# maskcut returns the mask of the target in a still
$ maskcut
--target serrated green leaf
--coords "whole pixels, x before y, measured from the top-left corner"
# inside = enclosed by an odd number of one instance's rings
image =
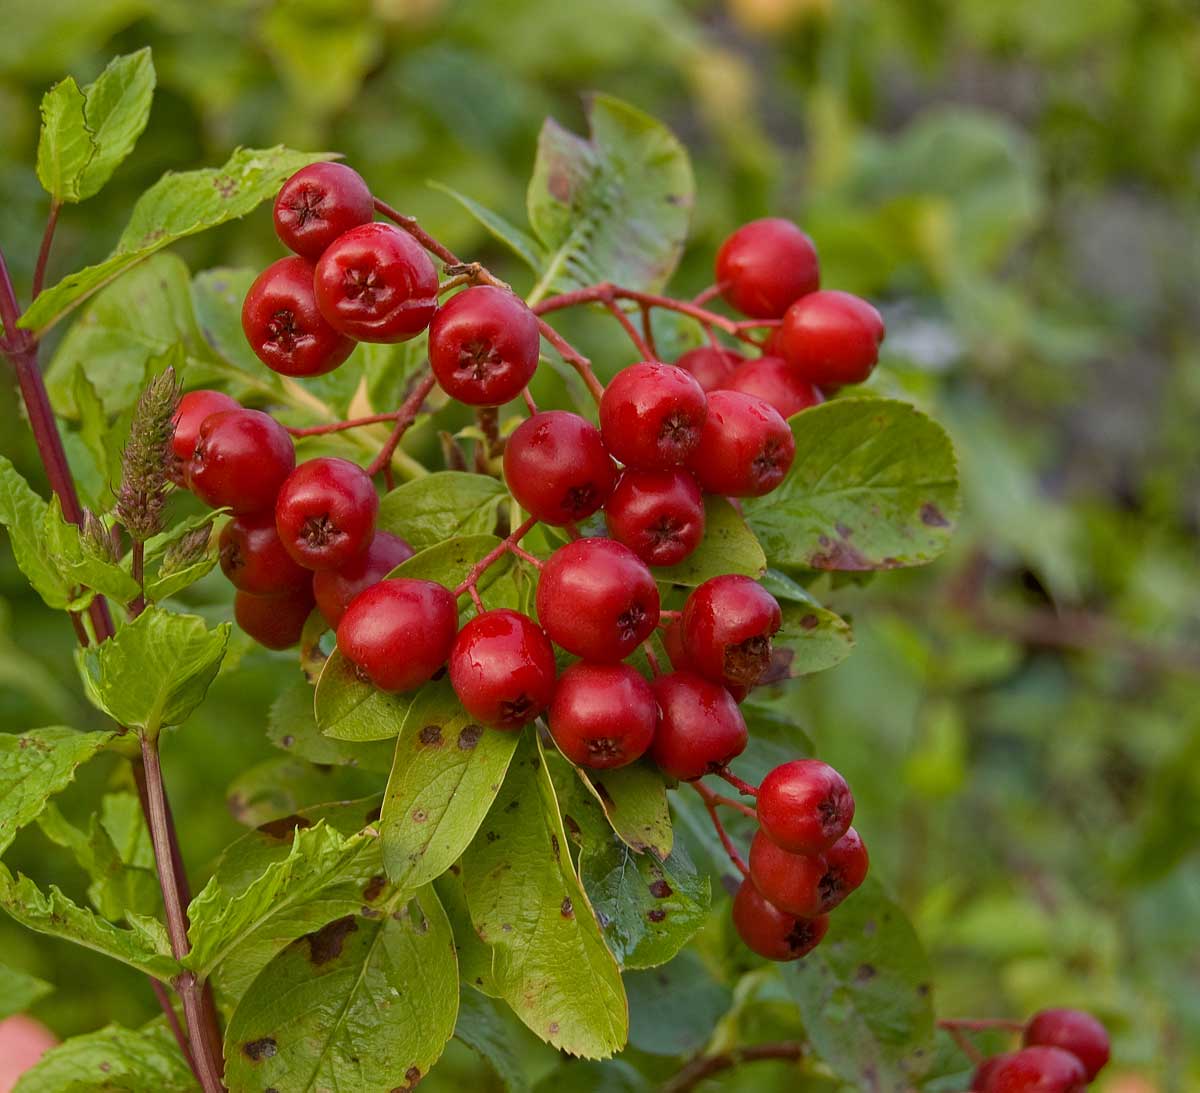
[[[294,757],[282,756],[259,763],[241,772],[227,790],[226,803],[231,815],[240,823],[248,827],[258,827],[310,808],[324,801],[357,799],[370,793],[377,788],[378,776],[351,768],[313,764]]]
[[[947,546],[961,504],[954,448],[941,426],[906,402],[875,398],[847,398],[828,401],[789,419],[796,442],[796,459],[784,482],[767,497],[747,499],[742,507],[773,565],[821,570],[866,571],[924,564],[936,558]]]
[[[73,77],[68,76],[52,87],[43,97],[40,108],[41,119],[36,168],[39,181],[56,202],[72,202],[80,200],[79,182],[96,146],[85,116],[86,98]]]
[[[627,1006],[617,964],[605,943],[593,910],[571,862],[569,846],[547,764],[535,734],[523,733],[506,782],[462,862],[463,884],[473,923],[482,940],[493,948],[493,977],[502,997],[536,1035],[565,1051],[588,1058],[607,1058],[624,1046],[628,1030]]]
[[[648,851],[664,861],[672,851],[673,835],[664,780],[658,770],[649,764],[639,762],[618,769],[605,771],[576,769],[583,784],[596,799],[617,836],[636,853]]]
[[[86,121],[95,151],[79,175],[77,200],[84,200],[96,194],[108,181],[115,170],[132,150],[148,121],[156,80],[150,48],[143,48],[135,53],[115,58],[93,83],[84,88]]]
[[[47,503],[33,491],[7,458],[0,456],[0,523],[6,527],[14,558],[18,566],[47,605],[55,609],[66,609],[72,600],[70,585],[50,559],[46,548],[44,523]]]
[[[386,772],[391,769],[394,747],[385,741],[350,742],[321,734],[317,728],[314,711],[313,688],[304,679],[298,679],[275,699],[269,712],[267,726],[267,738],[284,751],[313,763],[354,766],[371,771]]]
[[[458,536],[486,535],[494,529],[498,505],[509,494],[503,484],[491,476],[444,470],[401,485],[383,497],[377,521],[377,527],[405,538],[415,550],[420,551]]]
[[[496,239],[507,246],[516,256],[520,258],[537,274],[546,266],[546,256],[540,245],[531,237],[502,216],[471,198],[440,182],[430,181],[430,186],[450,197],[472,216]]]
[[[494,1002],[478,991],[468,988],[462,991],[454,1036],[487,1062],[508,1093],[528,1093],[530,1087],[520,1060],[513,1048],[511,1031]]]
[[[65,520],[56,495],[46,507],[43,523],[45,549],[50,561],[69,585],[83,587],[111,598],[120,603],[127,603],[136,597],[139,591],[138,583],[117,564],[89,553],[82,540],[77,526]]]
[[[152,605],[105,643],[79,650],[77,656],[81,677],[90,700],[120,724],[155,735],[161,727],[181,724],[203,700],[225,654],[230,628],[227,622],[210,631],[201,617],[168,612]]]
[[[0,1020],[25,1011],[39,1000],[53,991],[53,985],[23,971],[0,964]]]
[[[14,1088],[14,1093],[121,1093],[152,1090],[156,1093],[193,1093],[198,1086],[170,1030],[157,1022],[138,1030],[111,1025],[94,1032],[72,1038],[47,1052],[35,1066],[23,1074]]]
[[[498,999],[502,996],[492,974],[493,956],[491,948],[481,939],[472,922],[463,886],[461,866],[454,865],[434,881],[434,887],[450,922],[455,941],[461,982],[492,998]]]
[[[436,1061],[453,1032],[460,993],[450,925],[431,886],[422,888],[407,905],[395,910],[346,916],[289,945],[258,976],[238,1005],[225,1033],[226,1081],[235,1090],[272,1088],[297,1093],[342,1089],[372,1093],[414,1087]]]
[[[840,616],[820,604],[816,598],[797,582],[778,571],[768,570],[760,583],[780,601],[783,616],[781,628],[774,638],[775,652],[767,681],[779,675],[798,676],[828,669],[843,661],[853,651],[854,639],[850,624]]]
[[[733,573],[758,578],[766,571],[767,559],[760,544],[744,519],[725,498],[710,496],[705,499],[706,522],[704,539],[694,552],[675,566],[653,568],[657,580],[665,584],[694,587],[715,576]]]

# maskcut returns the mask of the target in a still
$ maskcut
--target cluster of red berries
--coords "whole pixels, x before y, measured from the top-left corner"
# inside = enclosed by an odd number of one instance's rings
[[[1038,1013],[1025,1025],[1022,1050],[992,1057],[979,1066],[970,1089],[975,1093],[1080,1093],[1093,1081],[1110,1059],[1110,1041],[1104,1026],[1090,1014],[1073,1009],[1048,1009]]]

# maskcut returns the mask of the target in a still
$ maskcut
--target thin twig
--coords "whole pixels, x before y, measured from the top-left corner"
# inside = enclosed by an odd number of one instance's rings
[[[422,405],[435,384],[435,380],[432,374],[427,372],[417,384],[396,413],[393,431],[378,455],[367,468],[368,475],[373,476],[389,464],[392,456],[404,435],[419,413]]]
[[[304,427],[286,427],[289,434],[296,438],[324,435],[370,425],[396,421],[400,411],[392,411],[339,421],[323,425]]]
[[[513,552],[519,542],[537,523],[536,517],[530,516],[474,565],[462,581],[453,591],[456,598],[466,593],[471,593],[473,602],[482,610],[482,605],[478,598],[477,583],[481,576],[501,557],[506,553]],[[522,551],[521,555],[532,561],[540,567],[540,562]]]
[[[749,870],[744,860],[734,845],[723,824],[717,812],[717,806],[715,800],[716,795],[699,781],[685,783],[695,790],[703,801],[717,835],[729,859],[744,877],[749,877]]]
[[[716,1074],[743,1064],[768,1060],[799,1062],[805,1055],[805,1046],[799,1043],[789,1041],[751,1045],[731,1049],[723,1053],[699,1057],[691,1061],[661,1086],[661,1093],[687,1093],[706,1079]]]
[[[57,200],[52,200],[32,280],[32,298],[36,299],[41,293],[44,283],[48,260],[61,206]]]
[[[758,788],[735,775],[728,767],[723,767],[713,773],[727,782],[735,788],[742,794],[747,796],[756,797],[758,793]]]

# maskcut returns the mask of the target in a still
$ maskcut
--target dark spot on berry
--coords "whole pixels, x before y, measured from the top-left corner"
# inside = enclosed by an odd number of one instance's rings
[[[312,220],[324,219],[322,208],[326,195],[325,190],[307,184],[297,187],[291,195],[287,206],[289,210],[295,217],[297,228],[304,228]]]
[[[669,884],[665,879],[659,879],[649,885],[649,891],[656,899],[665,899],[673,894],[673,890]]]
[[[301,816],[294,814],[267,822],[258,826],[258,831],[271,837],[281,840],[289,839],[297,829],[305,829],[312,826],[311,821]]]
[[[419,736],[419,740],[422,745],[433,746],[440,746],[443,744],[441,726],[435,725],[427,725],[420,730]]]
[[[589,483],[569,487],[563,499],[563,507],[566,512],[582,517],[590,514],[596,509],[598,500],[597,491],[594,485]]]
[[[681,411],[666,416],[661,425],[659,435],[660,445],[668,451],[677,451],[689,452],[695,445],[699,432],[699,428],[695,420]]]
[[[364,888],[362,892],[363,899],[369,903],[373,902],[377,899],[384,889],[386,884],[386,879],[383,874],[379,874],[372,877]]]
[[[772,651],[772,641],[770,635],[757,635],[737,644],[726,646],[723,665],[725,675],[730,681],[746,686],[751,686],[758,682],[770,664]]]
[[[354,916],[350,915],[330,923],[321,929],[301,939],[308,942],[310,953],[310,962],[315,966],[320,966],[340,956],[347,936],[358,929]]]
[[[598,737],[587,740],[586,749],[589,756],[594,762],[608,762],[621,759],[624,754],[623,748],[619,740],[602,737]]]
[[[483,733],[483,729],[478,724],[468,724],[461,729],[458,735],[457,745],[460,750],[471,750],[476,746]]]
[[[656,523],[646,528],[646,533],[649,538],[651,547],[656,550],[669,545],[674,545],[680,540],[681,524],[677,521],[665,515]]]
[[[319,549],[329,545],[341,536],[340,531],[327,514],[312,515],[305,519],[300,529],[300,537],[309,548]]]
[[[563,899],[560,910],[561,914],[565,918],[572,918],[574,915],[572,900],[568,897]]]
[[[241,1049],[244,1055],[252,1061],[257,1062],[274,1057],[277,1053],[277,1043],[273,1038],[268,1037],[244,1043]]]
[[[528,719],[533,708],[533,701],[526,695],[522,694],[512,700],[501,702],[500,707],[501,723],[513,725],[522,724]]]
[[[366,309],[373,308],[376,304],[377,293],[381,286],[379,278],[374,269],[348,268],[344,271],[343,280],[343,294],[348,299],[357,301]]]
[[[949,522],[939,508],[931,502],[926,502],[921,506],[920,513],[920,517],[923,523],[932,527],[945,527],[949,526]]]
[[[622,642],[634,640],[640,633],[646,618],[646,612],[642,604],[634,603],[617,619],[617,626],[618,636]]]
[[[504,360],[491,343],[483,341],[471,341],[463,344],[460,348],[457,361],[457,371],[470,373],[470,377],[479,383],[486,380],[490,373],[504,366]]]
[[[273,313],[266,327],[266,342],[275,345],[284,352],[290,352],[295,350],[298,342],[304,333],[298,326],[295,314],[289,309],[280,309]]]
[[[812,923],[804,919],[796,919],[791,929],[785,937],[785,942],[792,951],[798,952],[809,947],[812,942],[814,935]]]

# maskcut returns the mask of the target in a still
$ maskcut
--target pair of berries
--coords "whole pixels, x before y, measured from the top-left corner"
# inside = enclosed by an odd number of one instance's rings
[[[783,961],[801,958],[821,941],[828,928],[828,914],[863,883],[869,866],[866,848],[851,824],[855,802],[846,781],[835,769],[816,759],[787,762],[771,771],[760,785],[756,801],[759,829],[752,842],[749,860],[750,875],[742,883],[733,902],[733,920],[738,933],[751,950],[769,959]]]
[[[977,1069],[971,1088],[976,1093],[1081,1093],[1096,1077],[1110,1059],[1111,1050],[1109,1037],[1103,1025],[1090,1014],[1077,1010],[1057,1008],[1040,1011],[1025,1025],[1022,1050],[989,1058]]]

